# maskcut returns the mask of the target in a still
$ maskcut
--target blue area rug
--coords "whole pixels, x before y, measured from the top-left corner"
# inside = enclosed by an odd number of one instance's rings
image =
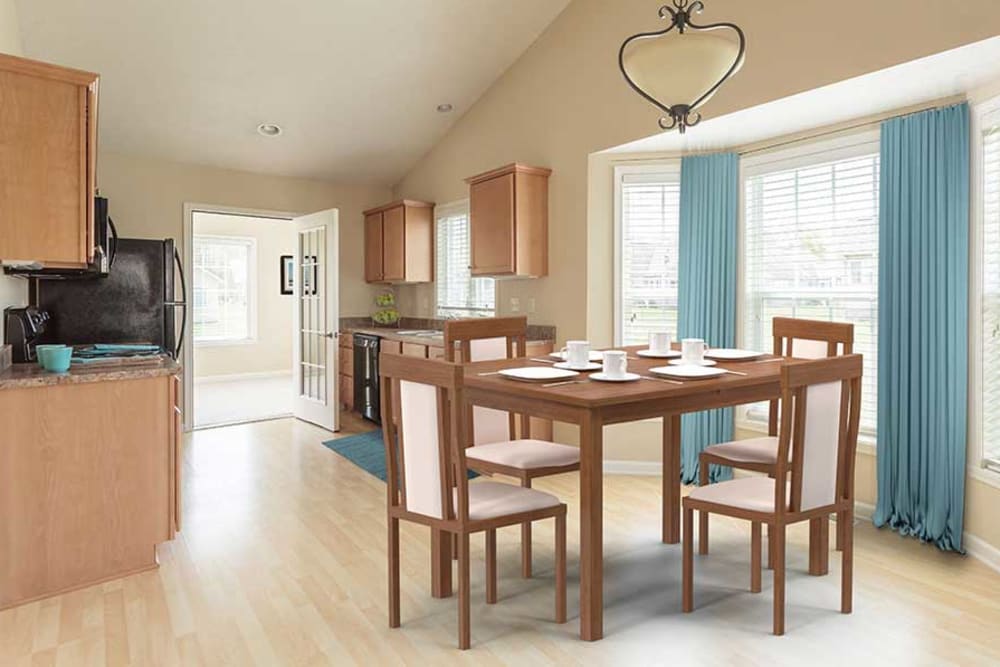
[[[380,429],[364,433],[327,441],[322,444],[329,449],[339,454],[370,474],[385,482],[387,478],[387,474],[382,431]],[[469,471],[469,479],[476,477],[477,473]]]

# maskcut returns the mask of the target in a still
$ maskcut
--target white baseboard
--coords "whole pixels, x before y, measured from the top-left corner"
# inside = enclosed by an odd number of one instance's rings
[[[256,372],[222,375],[195,377],[193,381],[197,384],[206,384],[228,382],[244,380],[274,379],[285,377],[291,379],[292,372],[290,371],[276,371]]]
[[[658,476],[662,474],[662,464],[657,461],[605,460],[603,466],[604,474],[652,476]],[[995,571],[1000,572],[1000,549],[972,534],[965,532],[963,536],[963,543],[968,554],[980,561]],[[856,500],[855,507],[856,518],[871,522],[876,506]]]

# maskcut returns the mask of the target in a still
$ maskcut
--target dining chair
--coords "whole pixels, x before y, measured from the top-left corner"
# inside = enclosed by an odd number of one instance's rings
[[[557,623],[566,622],[566,505],[550,493],[492,481],[469,482],[463,435],[466,431],[463,411],[455,407],[463,405],[463,367],[453,363],[382,353],[380,360],[382,414],[387,476],[389,626],[400,627],[400,554],[399,521],[405,520],[457,535],[459,603],[458,646],[466,650],[471,644],[470,611],[470,534],[482,531],[486,533],[486,599],[491,604],[497,601],[496,529],[546,519],[555,518],[555,569],[556,591],[555,614]]]
[[[785,550],[787,526],[802,521],[825,520],[834,512],[843,530],[841,601],[842,614],[852,611],[854,485],[854,465],[860,416],[862,355],[852,354],[819,360],[786,363],[781,370],[781,401],[777,456],[773,477],[751,476],[695,488],[683,501],[683,561],[682,606],[685,613],[693,611],[693,512],[714,513],[751,521],[751,592],[761,592],[761,524],[767,524],[773,539],[773,633],[783,635],[785,626]]]
[[[854,324],[781,317],[775,317],[772,322],[773,354],[777,356],[817,359],[853,353]],[[778,444],[778,400],[769,402],[768,436],[715,444],[708,447],[699,455],[699,486],[709,485],[710,465],[725,466],[773,475],[776,467]],[[824,556],[828,549],[828,521],[818,518],[810,524],[810,574],[825,574],[826,569]],[[709,525],[707,512],[699,515],[699,554],[708,554]],[[837,523],[836,548],[840,551],[842,544],[842,526]],[[769,537],[768,568],[773,565]]]
[[[533,479],[580,470],[579,450],[575,447],[531,438],[529,419],[525,414],[520,416],[520,438],[515,437],[516,416],[507,412],[476,406],[467,417],[468,441],[472,446],[465,452],[470,468],[480,473],[505,475],[518,479],[523,487],[531,488]],[[512,317],[464,319],[447,321],[444,328],[445,360],[470,362],[526,356],[527,317]],[[522,526],[522,577],[530,577],[532,568],[531,545],[531,525],[529,521]]]

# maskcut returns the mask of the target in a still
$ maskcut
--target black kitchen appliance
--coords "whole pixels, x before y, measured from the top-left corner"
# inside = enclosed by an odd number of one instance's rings
[[[371,335],[357,333],[353,335],[354,355],[354,408],[365,418],[381,425],[380,408],[380,390],[379,367],[380,337]]]
[[[49,320],[49,314],[29,305],[28,307],[9,307],[4,310],[4,341],[12,346],[12,363],[25,363],[35,361],[37,357],[35,347],[46,330],[46,325]]]
[[[108,200],[102,197],[94,197],[94,229],[95,243],[93,261],[86,268],[41,268],[33,265],[25,266],[4,266],[4,274],[20,277],[59,280],[70,280],[100,278],[106,277],[114,264],[116,255],[118,236],[113,222],[109,215]]]
[[[176,359],[180,354],[186,321],[186,290],[180,257],[173,240],[118,239],[115,264],[107,277],[99,280],[79,281],[59,281],[33,279],[29,291],[31,305],[49,312],[51,319],[39,342],[77,345],[139,343],[157,345]],[[181,308],[181,327],[177,336],[175,310]]]

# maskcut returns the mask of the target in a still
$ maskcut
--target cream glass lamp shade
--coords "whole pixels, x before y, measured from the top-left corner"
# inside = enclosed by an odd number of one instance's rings
[[[622,67],[629,78],[645,93],[666,106],[678,104],[690,105],[693,110],[708,100],[712,95],[699,99],[719,83],[740,56],[740,47],[738,43],[720,36],[708,33],[688,32],[684,34],[675,33],[638,39],[626,46],[622,54]]]

